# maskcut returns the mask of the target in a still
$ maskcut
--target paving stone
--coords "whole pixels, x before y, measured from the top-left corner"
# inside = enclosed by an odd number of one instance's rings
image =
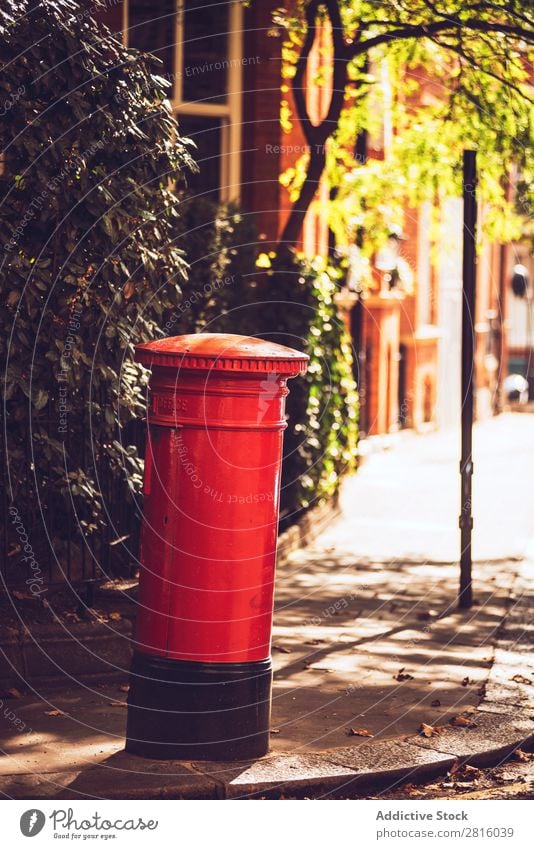
[[[81,680],[83,676],[114,672],[118,675],[127,675],[131,663],[132,625],[128,619],[113,624],[113,628],[83,624],[71,627],[69,631],[55,631],[54,635],[46,634],[46,639],[41,639],[38,630],[32,631],[32,636],[25,636],[22,643],[25,673],[29,681],[38,682],[46,679],[50,676],[69,676]]]
[[[69,785],[76,780],[79,774],[79,770],[41,774],[25,774],[8,776],[0,779],[0,797],[10,799],[55,799]]]
[[[79,774],[76,779],[56,798],[63,799],[80,799],[85,798],[120,799],[191,798],[196,799],[215,798],[223,796],[221,785],[206,774],[200,773],[186,763],[173,761],[151,760],[137,757],[125,752],[119,752],[100,764]]]
[[[23,662],[22,645],[19,639],[2,641],[0,648],[0,688],[5,689],[10,687],[20,685],[23,680]]]
[[[478,707],[478,712],[485,713],[497,714],[506,716],[513,720],[520,718],[522,720],[534,718],[534,708],[524,705],[519,705],[512,703],[502,703],[496,700],[486,700]]]
[[[505,715],[482,711],[477,711],[472,717],[476,727],[462,728],[448,727],[442,734],[427,739],[421,736],[410,738],[406,741],[423,748],[453,755],[476,765],[488,765],[497,761],[519,747],[530,747],[534,742],[534,721],[520,716],[513,718]]]
[[[276,790],[282,791],[290,787],[295,791],[322,788],[327,791],[350,783],[356,774],[351,768],[327,760],[324,755],[304,754],[284,755],[259,760],[252,764],[239,767],[230,764],[224,779],[227,797],[232,798],[242,798]],[[221,777],[221,771],[217,769],[209,774]]]
[[[501,641],[496,651],[494,663],[486,686],[484,703],[498,703],[504,706],[508,705],[517,706],[524,710],[534,710],[534,664],[532,657],[517,649],[515,644],[511,650],[502,647]]]
[[[409,781],[425,776],[446,772],[454,764],[455,758],[430,749],[426,750],[412,743],[396,740],[379,740],[334,750],[328,755],[333,762],[345,765],[357,771],[359,780],[368,783],[392,782],[401,779]]]

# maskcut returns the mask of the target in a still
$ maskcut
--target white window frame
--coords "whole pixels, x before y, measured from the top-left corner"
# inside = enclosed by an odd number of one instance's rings
[[[219,171],[220,198],[222,202],[239,201],[241,184],[241,133],[242,123],[243,7],[240,0],[232,0],[229,12],[228,77],[227,99],[225,103],[183,101],[183,82],[184,0],[175,0],[175,27],[173,95],[171,101],[172,107],[178,119],[182,115],[221,118],[221,145]],[[125,0],[123,14],[124,29],[123,41],[127,42],[129,0]]]

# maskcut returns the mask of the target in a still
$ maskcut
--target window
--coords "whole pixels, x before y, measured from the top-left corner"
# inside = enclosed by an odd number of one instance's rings
[[[199,174],[188,176],[188,186],[193,194],[221,201],[239,199],[241,136],[242,49],[242,3],[238,0],[129,0],[125,30],[127,44],[153,54],[163,62],[156,71],[172,82],[170,97],[183,135],[192,138],[197,147],[195,155],[200,168]]]
[[[133,47],[157,57],[163,63],[155,62],[152,67],[153,71],[168,79],[172,79],[174,63],[174,38],[175,0],[159,0],[155,3],[151,0],[131,0],[128,5],[126,34],[128,46]]]

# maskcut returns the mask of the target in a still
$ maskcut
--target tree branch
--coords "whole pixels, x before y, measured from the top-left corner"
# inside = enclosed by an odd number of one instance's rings
[[[478,32],[493,32],[513,36],[519,39],[523,39],[529,43],[534,43],[534,30],[526,30],[521,27],[501,23],[470,20],[465,22],[450,17],[450,19],[415,25],[407,25],[398,29],[387,32],[345,47],[345,52],[349,59],[366,53],[374,47],[396,40],[430,37],[439,33],[445,33],[449,30],[451,34],[457,30],[468,29]]]
[[[297,114],[306,140],[311,147],[318,142],[315,128],[310,119],[306,102],[306,89],[304,82],[309,56],[316,37],[316,19],[319,8],[322,4],[321,0],[311,0],[306,10],[306,35],[299,58],[297,62],[295,74],[292,83],[293,92]]]
[[[337,127],[345,99],[348,58],[345,54],[345,38],[337,0],[312,0],[306,9],[307,32],[293,81],[293,91],[297,113],[309,148],[309,163],[307,173],[297,202],[293,205],[288,219],[279,240],[279,257],[284,257],[292,246],[297,242],[306,213],[316,193],[326,162],[326,143],[329,137]],[[307,107],[304,81],[309,55],[316,37],[316,18],[320,7],[325,7],[331,24],[333,48],[333,67],[332,92],[327,113],[323,120],[317,125],[312,124]]]

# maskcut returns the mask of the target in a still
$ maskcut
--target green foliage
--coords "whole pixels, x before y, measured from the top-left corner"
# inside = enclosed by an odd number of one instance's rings
[[[210,200],[194,197],[185,197],[182,202],[180,219],[173,225],[173,238],[175,243],[187,256],[189,263],[188,278],[182,285],[183,298],[179,307],[168,316],[164,329],[166,335],[204,331],[217,332],[234,332],[232,311],[247,290],[249,278],[255,274],[255,264],[258,251],[257,236],[251,216],[243,213],[234,205],[220,205]]]
[[[327,269],[322,259],[317,257],[312,263],[303,257],[293,257],[285,267],[278,266],[265,272],[251,268],[238,252],[228,267],[228,272],[239,277],[242,282],[225,290],[225,300],[220,317],[213,315],[205,329],[257,336],[304,351],[311,356],[307,376],[290,381],[286,408],[288,423],[284,436],[284,459],[282,471],[281,516],[283,524],[287,524],[301,511],[321,499],[338,491],[343,474],[354,470],[356,462],[358,431],[358,399],[352,372],[352,351],[349,337],[337,313],[334,296],[339,287],[334,269]]]
[[[110,474],[123,483],[115,498],[140,489],[142,465],[133,446],[124,443],[124,426],[144,413],[143,370],[133,362],[133,344],[160,336],[164,315],[179,304],[187,265],[171,238],[176,217],[176,198],[168,188],[169,180],[192,162],[165,98],[166,81],[150,73],[143,57],[124,47],[72,0],[57,0],[53,3],[0,0],[0,30],[3,60],[7,69],[0,81],[0,139],[5,168],[0,178],[0,293],[0,346],[4,410],[10,435],[7,447],[11,499],[23,499],[28,510],[55,511],[55,532],[65,533],[64,505],[72,497],[82,526],[89,532],[104,522],[100,475]]]
[[[358,397],[352,372],[353,358],[350,337],[337,311],[333,295],[338,291],[337,270],[326,266],[324,260],[318,257],[311,261],[299,256],[285,272],[278,268],[273,277],[273,288],[277,296],[281,287],[288,302],[280,313],[277,324],[279,334],[282,327],[285,344],[291,344],[286,335],[296,338],[295,346],[309,354],[310,362],[306,377],[291,382],[287,403],[288,425],[284,438],[284,464],[282,482],[282,517],[288,516],[324,497],[337,492],[343,475],[355,469],[358,437]]]
[[[326,7],[339,9],[348,61],[344,104],[340,116],[330,116],[326,172],[336,200],[329,205],[329,219],[339,245],[349,243],[360,226],[366,231],[365,253],[370,256],[383,242],[392,226],[401,223],[407,205],[415,206],[429,199],[439,207],[442,197],[456,195],[461,191],[461,154],[465,147],[477,148],[480,179],[479,196],[485,203],[482,227],[487,237],[504,242],[519,237],[532,208],[515,207],[506,199],[505,184],[513,161],[526,173],[532,173],[532,109],[531,68],[534,27],[531,5],[523,0],[498,0],[467,5],[461,0],[437,3],[420,0],[407,3],[376,4],[367,0],[330,0],[321,4],[311,0],[298,0],[288,12],[279,9],[274,16],[278,33],[283,33],[284,76],[291,81],[306,35],[306,10],[316,6],[318,20],[324,20]],[[381,155],[364,163],[356,161],[354,153],[357,134],[367,131],[373,147],[383,135],[382,116],[389,114],[395,132]],[[299,207],[299,193],[306,180],[308,158],[302,157],[295,167],[282,176],[281,182],[288,187],[291,202]],[[292,124],[286,101],[284,123]],[[333,63],[326,52],[325,66]]]
[[[189,280],[184,286],[183,304],[175,313],[169,332],[226,332],[260,336],[304,351],[310,355],[310,366],[306,377],[291,380],[287,404],[288,426],[284,435],[284,460],[282,473],[281,516],[285,523],[313,502],[337,491],[343,474],[354,469],[356,460],[358,399],[352,373],[352,351],[346,331],[337,314],[334,296],[339,287],[338,274],[333,268],[327,269],[320,257],[312,262],[294,256],[286,267],[261,271],[257,253],[261,246],[250,218],[234,208],[218,207],[210,202],[191,199],[184,202],[176,241],[185,251],[190,262]],[[269,265],[267,255],[261,254],[264,264]],[[211,281],[212,285],[207,293],[204,286]]]

